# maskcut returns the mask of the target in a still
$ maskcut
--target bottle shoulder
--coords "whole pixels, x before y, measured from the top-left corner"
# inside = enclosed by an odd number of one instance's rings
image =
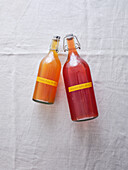
[[[85,67],[89,67],[88,63],[84,60],[85,59],[80,58],[81,62]]]
[[[58,54],[53,53],[49,52],[40,62],[40,66],[45,65],[43,64],[51,66],[56,66],[61,68],[61,63],[58,57]]]
[[[65,63],[63,68],[65,69],[70,67],[71,68],[83,66],[87,68],[89,68],[89,66],[87,62],[83,59],[80,57],[79,58],[71,59],[73,60],[67,59],[67,61]]]

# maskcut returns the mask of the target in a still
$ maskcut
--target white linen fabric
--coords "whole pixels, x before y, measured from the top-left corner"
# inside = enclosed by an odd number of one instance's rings
[[[64,0],[66,1],[56,0],[53,1],[49,0],[0,0],[0,170],[104,170],[128,170],[128,4],[127,0],[78,0]],[[51,40],[53,35],[59,35],[63,38],[68,33],[74,33],[79,39],[82,49],[78,51],[82,58],[86,60],[90,67],[94,84],[96,98],[99,112],[99,118],[86,122],[75,123],[71,121],[64,85],[62,73],[61,74],[57,91],[55,103],[52,105],[46,105],[33,102],[32,97],[39,63],[43,57],[47,54]],[[59,57],[63,66],[67,58],[67,54],[63,53],[61,38]]]

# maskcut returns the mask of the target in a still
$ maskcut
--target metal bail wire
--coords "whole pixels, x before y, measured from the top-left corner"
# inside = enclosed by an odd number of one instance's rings
[[[64,52],[65,52],[71,49],[68,49],[68,47],[66,43],[66,40],[69,39],[74,38],[75,44],[75,48],[77,49],[81,49],[80,43],[79,42],[76,36],[72,34],[68,34],[70,35],[66,35],[63,39],[63,48]]]

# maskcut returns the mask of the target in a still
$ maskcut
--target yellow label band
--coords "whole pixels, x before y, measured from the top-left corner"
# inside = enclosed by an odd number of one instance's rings
[[[69,92],[77,91],[78,90],[82,90],[83,89],[92,87],[92,82],[87,82],[89,83],[85,83],[77,85],[76,85],[69,87],[68,88]]]
[[[37,80],[35,81],[46,84],[57,87],[57,82],[55,81],[44,78],[40,77],[37,77]]]

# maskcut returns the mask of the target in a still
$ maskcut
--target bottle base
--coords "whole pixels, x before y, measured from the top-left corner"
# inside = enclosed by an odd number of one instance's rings
[[[88,117],[80,119],[75,120],[71,120],[75,122],[87,121],[92,120],[98,117],[99,116],[94,116],[96,117]]]
[[[35,99],[32,98],[33,101],[44,104],[53,104],[55,102],[51,103],[46,101]]]

